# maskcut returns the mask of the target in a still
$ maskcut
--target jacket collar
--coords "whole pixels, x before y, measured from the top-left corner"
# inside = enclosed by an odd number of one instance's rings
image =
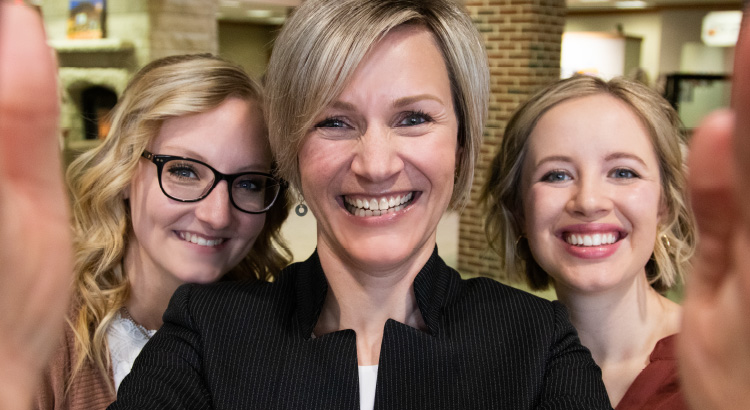
[[[440,329],[442,308],[457,294],[460,278],[456,271],[448,267],[439,256],[436,247],[430,257],[415,278],[413,287],[418,306],[431,335],[439,337]],[[328,284],[316,250],[306,261],[299,264],[294,280],[295,291],[297,303],[296,316],[300,336],[306,339],[310,338],[321,311],[328,288]]]

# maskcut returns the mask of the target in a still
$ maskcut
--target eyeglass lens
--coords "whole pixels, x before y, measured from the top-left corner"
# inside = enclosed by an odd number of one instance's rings
[[[162,187],[168,195],[180,200],[192,201],[206,196],[213,186],[216,176],[210,168],[200,163],[182,159],[168,160],[164,165],[161,180]],[[234,203],[240,209],[251,212],[258,212],[266,210],[273,202],[279,190],[278,183],[272,178],[266,176],[249,173],[236,176],[231,182],[231,196]]]

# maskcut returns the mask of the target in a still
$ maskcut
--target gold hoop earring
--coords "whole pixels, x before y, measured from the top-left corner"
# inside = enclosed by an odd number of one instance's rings
[[[671,244],[667,235],[666,234],[662,234],[662,241],[665,247],[668,251],[671,249]]]

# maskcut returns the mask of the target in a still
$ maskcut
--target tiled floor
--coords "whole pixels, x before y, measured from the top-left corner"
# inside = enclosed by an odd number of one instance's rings
[[[300,261],[305,259],[312,253],[315,248],[316,240],[316,221],[311,212],[303,217],[299,217],[292,211],[282,228],[282,233],[286,239],[293,253],[295,261]],[[458,227],[459,217],[458,213],[451,212],[445,214],[438,225],[437,242],[440,255],[449,266],[457,267],[458,238]]]

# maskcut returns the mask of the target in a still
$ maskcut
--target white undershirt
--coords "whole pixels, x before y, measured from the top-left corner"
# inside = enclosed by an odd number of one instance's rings
[[[132,321],[122,318],[118,312],[116,317],[107,329],[107,340],[112,366],[115,385],[116,392],[121,382],[130,372],[136,358],[149,339],[145,337]],[[148,330],[149,337],[153,336],[157,330]]]
[[[368,366],[358,366],[360,395],[360,410],[374,410],[374,405],[377,377],[378,369],[378,365],[372,365]]]
[[[377,377],[378,369],[378,365],[371,365],[367,366],[358,366],[359,385],[360,405],[360,410],[374,410],[374,405]],[[313,332],[310,338],[315,339],[317,338]]]

